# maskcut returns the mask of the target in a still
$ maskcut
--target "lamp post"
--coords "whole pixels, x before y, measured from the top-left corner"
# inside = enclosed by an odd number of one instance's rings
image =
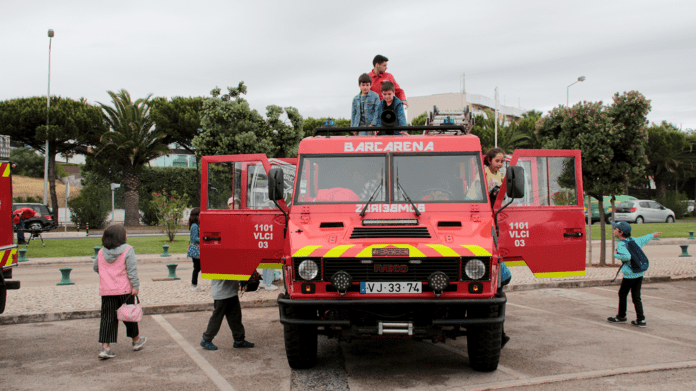
[[[566,107],[568,107],[569,101],[569,87],[577,83],[578,82],[582,82],[586,80],[586,78],[585,76],[582,76],[578,77],[577,81],[576,81],[567,87],[567,98]]]
[[[50,100],[50,58],[52,37],[54,37],[54,30],[50,29],[48,30],[49,44],[49,50],[48,73],[48,81],[47,104],[47,112],[46,131],[45,156],[44,187],[43,200],[43,204],[46,205],[47,203],[48,181],[48,172],[49,160],[48,156],[49,150],[49,141],[48,137],[49,131],[49,122]]]

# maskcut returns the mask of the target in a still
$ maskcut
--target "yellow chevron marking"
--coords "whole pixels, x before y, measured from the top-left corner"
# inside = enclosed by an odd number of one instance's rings
[[[324,256],[324,258],[337,258],[339,257],[349,249],[355,246],[356,245],[339,245],[329,250]]]
[[[2,174],[3,177],[9,177],[10,173],[10,164],[7,164],[6,163],[4,172]]]
[[[527,266],[525,261],[505,261],[506,266],[510,267]]]
[[[203,273],[201,273],[201,277],[204,279],[228,280],[230,280],[248,281],[251,276],[251,275],[224,274]]]
[[[427,246],[431,247],[441,255],[445,257],[459,257],[459,254],[458,254],[453,250],[449,247],[443,245],[435,244],[427,244]]]
[[[558,272],[538,273],[534,273],[535,277],[538,278],[549,278],[566,277],[570,277],[585,276],[585,271],[583,270],[581,271]]]
[[[389,245],[387,244],[375,244],[364,248],[361,252],[356,255],[356,257],[372,257],[372,249],[375,248],[384,248]]]
[[[283,268],[283,264],[281,263],[260,263],[258,267],[258,268],[263,269],[281,269]]]
[[[461,246],[466,248],[476,255],[477,256],[490,256],[492,255],[488,251],[481,247],[476,245],[461,245]]]
[[[321,245],[312,245],[310,246],[306,246],[298,250],[293,256],[294,257],[301,257],[308,256],[315,250],[323,246]]]
[[[397,247],[398,248],[405,248],[409,249],[409,256],[412,257],[427,257],[427,256],[415,247],[411,245],[407,244],[394,244],[393,246]]]

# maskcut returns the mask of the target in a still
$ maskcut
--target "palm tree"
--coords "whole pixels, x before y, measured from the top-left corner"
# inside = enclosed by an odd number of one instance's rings
[[[154,128],[154,124],[149,115],[150,108],[149,103],[152,93],[143,99],[132,101],[130,95],[124,88],[117,93],[107,91],[112,99],[113,107],[99,103],[104,113],[105,121],[109,124],[111,130],[103,135],[100,140],[101,144],[94,156],[103,159],[109,159],[122,169],[125,194],[125,226],[139,226],[139,198],[138,189],[140,185],[140,174],[144,166],[151,160],[169,151],[167,138],[164,132],[158,131]]]

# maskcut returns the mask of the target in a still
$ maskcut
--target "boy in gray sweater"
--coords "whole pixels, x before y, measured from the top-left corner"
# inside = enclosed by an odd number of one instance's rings
[[[231,280],[211,280],[211,291],[214,302],[214,309],[206,330],[203,335],[200,344],[205,350],[218,350],[217,346],[211,342],[217,334],[222,324],[223,317],[225,317],[232,332],[234,340],[233,348],[253,348],[255,344],[245,340],[245,330],[242,321],[242,316],[240,303],[238,294],[239,286],[239,282]]]

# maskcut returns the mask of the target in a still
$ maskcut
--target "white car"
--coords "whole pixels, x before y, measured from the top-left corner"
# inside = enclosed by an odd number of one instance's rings
[[[625,221],[639,224],[651,222],[660,222],[675,223],[675,213],[671,210],[652,200],[632,200],[630,201],[622,201],[616,205],[615,221]]]

